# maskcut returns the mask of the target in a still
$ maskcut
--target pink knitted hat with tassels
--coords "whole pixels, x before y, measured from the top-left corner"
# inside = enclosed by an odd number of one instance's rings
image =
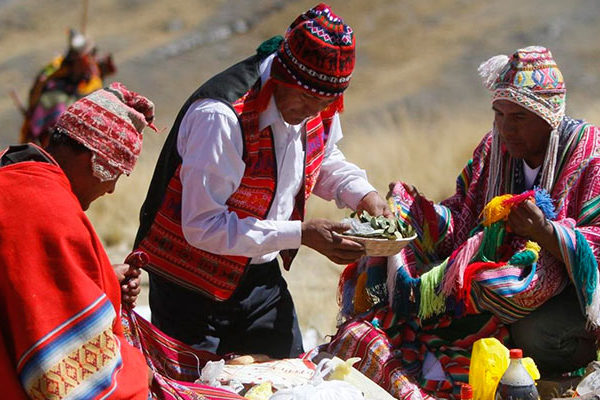
[[[142,147],[142,131],[147,126],[157,131],[153,124],[154,116],[154,104],[145,97],[127,89],[123,84],[116,82],[107,87],[96,91],[80,99],[67,108],[65,112],[59,117],[56,128],[89,149],[95,154],[96,162],[108,171],[116,170],[127,175],[132,172]]]

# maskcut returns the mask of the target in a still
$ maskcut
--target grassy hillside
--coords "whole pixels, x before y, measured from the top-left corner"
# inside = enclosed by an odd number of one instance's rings
[[[385,194],[389,182],[398,178],[410,182],[436,200],[452,193],[454,179],[482,134],[489,128],[491,121],[489,94],[483,89],[476,74],[477,65],[488,57],[533,44],[550,47],[565,77],[569,91],[568,112],[598,123],[600,107],[595,95],[600,93],[598,66],[600,59],[600,26],[595,22],[600,10],[600,2],[593,0],[504,0],[471,0],[383,1],[336,0],[329,3],[354,28],[357,38],[357,68],[346,96],[346,111],[342,117],[345,136],[342,148],[348,158],[365,168],[376,187]],[[228,65],[249,55],[261,41],[284,30],[297,14],[314,5],[315,1],[269,0],[97,0],[90,2],[87,30],[101,51],[112,51],[119,72],[113,77],[156,102],[157,125],[166,131],[161,135],[147,134],[140,163],[132,176],[121,180],[115,194],[97,202],[89,213],[104,242],[110,247],[116,262],[130,246],[137,226],[137,213],[144,196],[160,146],[182,102],[201,82]],[[3,1],[0,6],[0,146],[16,141],[21,120],[6,92],[13,87],[23,99],[37,70],[65,48],[67,27],[81,25],[81,0]],[[335,325],[335,287],[340,268],[310,250],[303,249],[288,276],[303,328],[315,327],[322,335],[332,333]],[[348,213],[317,199],[309,201],[309,216],[342,217]]]

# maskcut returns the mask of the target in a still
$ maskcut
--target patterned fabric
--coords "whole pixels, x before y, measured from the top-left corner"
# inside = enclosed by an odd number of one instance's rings
[[[110,262],[92,226],[72,192],[69,181],[60,168],[52,162],[22,161],[0,167],[0,229],[2,236],[0,243],[0,323],[2,330],[0,337],[0,382],[6,397],[18,400],[29,398],[40,399],[101,399],[109,397],[145,400],[148,392],[146,367],[142,354],[126,342],[118,314],[120,310],[120,287]],[[37,240],[22,240],[33,236]],[[2,160],[10,155],[5,153]]]
[[[114,377],[122,365],[118,343],[112,332],[111,325],[116,316],[113,308],[105,295],[101,295],[94,303],[71,318],[65,321],[63,325],[50,332],[42,339],[33,345],[19,361],[17,367],[24,388],[32,398],[44,399],[52,397],[63,398],[80,394],[83,385],[89,385],[98,389],[103,388],[108,394],[114,390]],[[95,393],[84,391],[90,394]]]
[[[434,324],[415,319],[400,319],[384,307],[374,309],[360,318],[349,321],[342,325],[330,343],[323,349],[344,359],[360,356],[361,360],[354,366],[380,385],[396,398],[409,400],[441,398],[459,398],[461,384],[467,382],[470,362],[470,349],[475,341],[482,337],[494,337],[506,344],[509,332],[493,316],[483,320],[481,326],[465,332],[464,337],[453,339],[443,338],[444,330],[451,326],[451,318],[443,317]],[[423,361],[428,351],[437,358],[445,372],[446,378],[440,381],[424,378],[423,373]]]
[[[142,131],[147,125],[156,131],[152,123],[154,119],[154,104],[146,98],[134,92],[130,91],[121,83],[115,82],[108,87],[97,91],[77,101],[66,109],[61,115],[56,123],[56,127],[59,131],[63,132],[89,149],[96,155],[95,161],[98,166],[100,176],[117,172],[129,175],[132,171],[142,148]]]
[[[506,335],[505,324],[523,317],[563,290],[566,285],[573,284],[578,290],[581,306],[591,326],[598,327],[600,322],[597,256],[600,250],[600,184],[597,179],[600,168],[600,131],[593,126],[565,118],[559,130],[562,144],[554,185],[550,194],[556,213],[553,223],[565,262],[556,259],[548,252],[515,236],[501,233],[497,226],[489,223],[486,243],[486,228],[480,221],[486,202],[492,133],[486,135],[457,179],[456,194],[436,205],[420,195],[414,197],[406,191],[401,183],[395,185],[391,200],[399,217],[416,228],[418,238],[396,257],[363,259],[360,264],[349,267],[357,272],[345,272],[341,277],[354,280],[358,273],[366,271],[368,277],[363,291],[376,311],[355,316],[351,321],[370,324],[382,330],[377,332],[390,342],[390,354],[402,360],[401,365],[411,382],[437,397],[457,397],[457,382],[467,382],[460,372],[460,363],[444,362],[458,354],[469,357],[472,343],[478,338],[491,336],[502,337]],[[420,369],[427,350],[435,355],[453,386],[425,380]],[[519,164],[504,150],[500,159],[501,167],[500,194],[512,194],[514,189],[515,166]],[[356,308],[355,299],[360,297],[341,281],[341,302],[346,313],[352,314],[364,310]],[[381,364],[376,371],[368,376],[388,389],[393,389],[385,379],[399,379]],[[487,257],[489,262],[476,265],[469,271],[468,267],[481,249],[496,249],[496,258]],[[349,334],[345,324],[331,342],[362,340]],[[353,349],[361,344],[355,343],[352,348],[332,348],[342,358],[354,356]],[[444,274],[454,269],[461,272],[455,274],[444,283]],[[448,330],[429,325],[432,319],[438,324],[449,324]],[[412,351],[415,367],[407,358]],[[471,300],[461,302],[460,286],[464,289],[462,298]],[[449,337],[456,347],[447,347]],[[345,293],[351,294],[352,299],[344,298]],[[491,329],[489,324],[492,320],[496,327]],[[467,324],[470,329],[458,329]],[[400,398],[419,398],[415,395]],[[508,259],[514,265],[505,265]]]
[[[352,29],[324,3],[320,3],[300,16],[291,24],[286,33],[285,37],[278,50],[272,66],[272,75],[282,80],[299,86],[320,96],[339,96],[349,85],[355,62],[355,41]]]
[[[150,323],[131,310],[123,310],[121,316],[125,334],[129,342],[143,352],[147,362],[153,373],[154,380],[150,390],[152,399],[171,400],[199,400],[203,399],[214,400],[242,399],[244,398],[225,390],[201,384],[194,382],[199,378],[201,370],[208,361],[218,361],[220,357],[212,353],[195,349],[166,335]]]
[[[493,101],[500,100],[508,100],[524,107],[547,121],[552,128],[558,128],[565,114],[566,88],[563,77],[549,50],[539,46],[530,46],[516,51],[510,58],[506,56],[496,56],[480,66],[480,71],[489,89],[493,91]]]
[[[167,188],[164,199],[147,236],[140,242],[139,247],[148,253],[152,259],[147,269],[187,288],[198,291],[217,300],[225,300],[229,298],[237,286],[251,258],[243,256],[220,255],[201,250],[192,246],[185,240],[181,226],[181,199],[182,187],[178,167]],[[245,149],[243,160],[246,166],[240,185],[227,201],[228,208],[241,218],[250,217],[264,219],[269,211],[275,194],[277,169],[271,128],[267,127],[262,131],[258,130],[259,113],[255,109],[259,86],[258,83],[232,105],[241,122]],[[305,208],[305,201],[312,191],[319,173],[324,154],[326,135],[325,129],[329,129],[331,119],[320,115],[306,121],[306,155],[304,191],[300,190],[291,219],[303,220]],[[285,267],[289,268],[294,252],[283,253]]]

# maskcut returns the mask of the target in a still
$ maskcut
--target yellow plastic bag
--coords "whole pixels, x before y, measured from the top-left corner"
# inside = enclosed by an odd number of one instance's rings
[[[493,400],[496,388],[499,381],[508,366],[509,360],[509,350],[498,340],[494,338],[484,338],[478,340],[474,343],[470,362],[469,375],[469,383],[473,389],[473,399],[482,400]]]
[[[474,343],[470,362],[469,377],[469,383],[473,389],[473,399],[480,400],[493,400],[498,383],[508,366],[510,360],[509,351],[500,341],[494,338],[483,338]],[[540,378],[539,372],[533,360],[529,356],[522,359],[523,365],[533,379],[536,380]]]

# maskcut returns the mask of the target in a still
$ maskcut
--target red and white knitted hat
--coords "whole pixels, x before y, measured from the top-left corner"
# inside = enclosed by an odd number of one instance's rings
[[[117,172],[128,175],[132,172],[142,147],[142,131],[147,126],[157,131],[153,124],[154,116],[154,104],[145,97],[128,90],[122,83],[116,82],[107,87],[96,91],[80,99],[67,108],[65,112],[60,116],[56,125],[57,129],[83,145],[94,153],[94,172],[104,173],[108,176]]]
[[[284,39],[276,54],[272,67],[272,74],[280,79],[297,85],[319,96],[340,96],[349,85],[355,63],[355,38],[352,28],[344,23],[343,19],[334,13],[327,4],[321,3],[297,17],[288,29]]]

